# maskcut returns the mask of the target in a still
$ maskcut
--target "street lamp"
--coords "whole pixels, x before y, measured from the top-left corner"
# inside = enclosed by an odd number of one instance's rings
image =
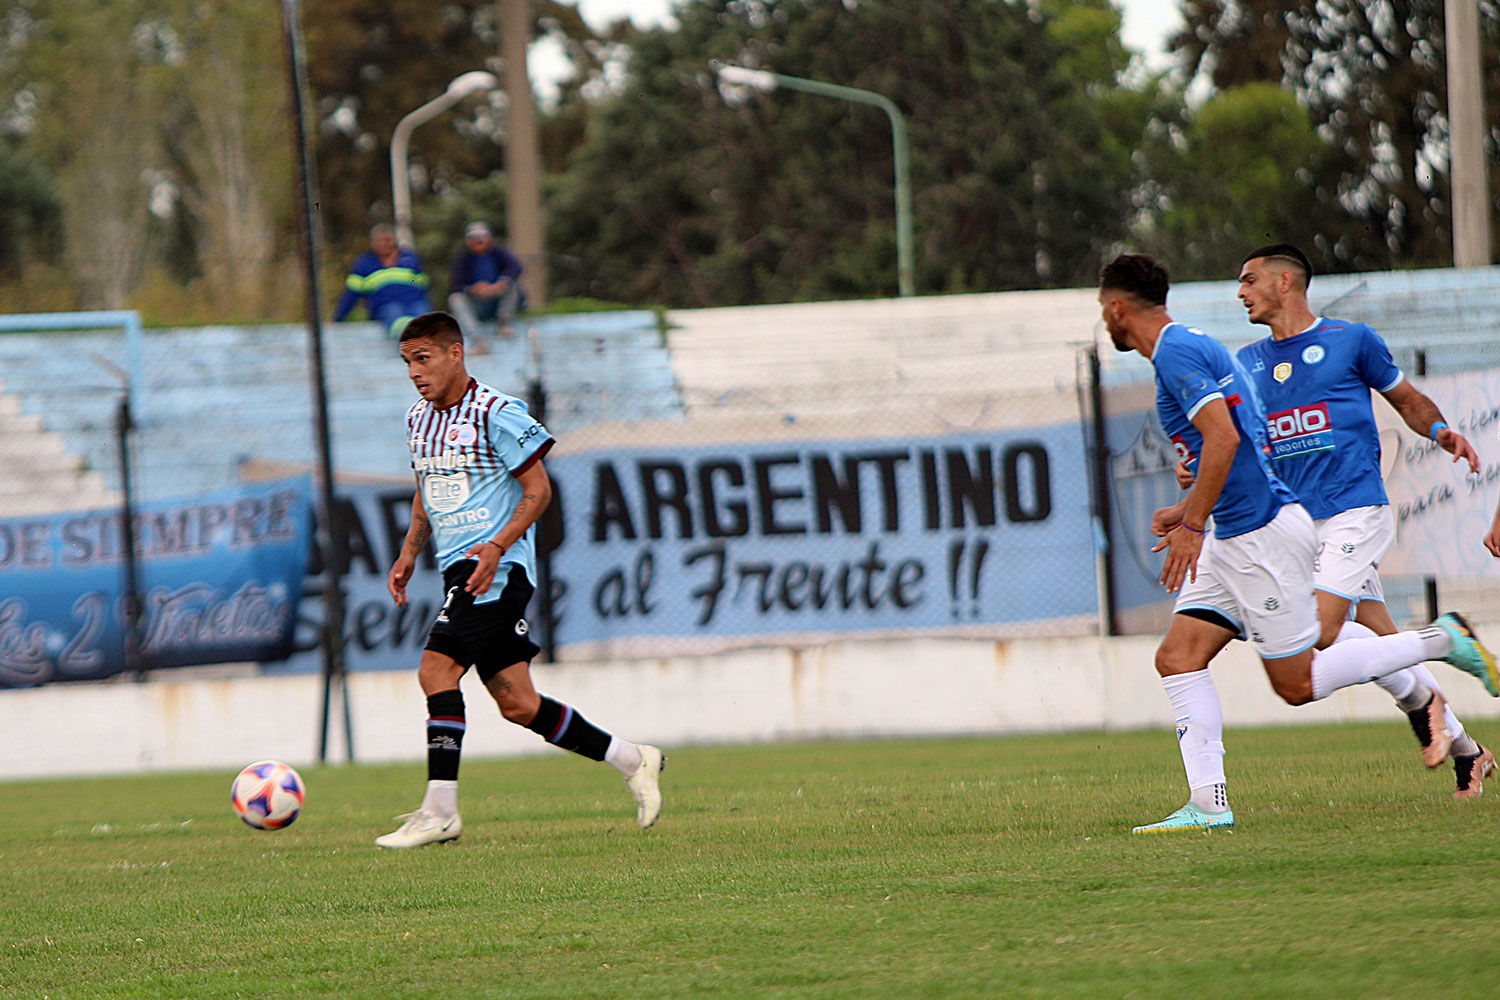
[[[456,78],[450,83],[444,93],[409,113],[399,121],[393,132],[390,149],[394,213],[398,244],[409,247],[413,245],[408,154],[411,135],[415,128],[433,118],[468,96],[497,88],[498,82],[493,74],[483,71],[471,71]]]
[[[903,296],[914,295],[913,237],[907,129],[903,115],[891,100],[876,92],[771,72],[730,65],[718,65],[716,71],[719,79],[726,84],[746,86],[769,94],[780,87],[879,107],[890,118],[893,135],[899,293]]]

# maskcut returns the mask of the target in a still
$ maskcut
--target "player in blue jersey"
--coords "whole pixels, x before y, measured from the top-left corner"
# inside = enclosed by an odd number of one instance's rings
[[[1312,266],[1299,249],[1286,243],[1252,250],[1241,266],[1239,296],[1252,322],[1270,326],[1273,336],[1242,348],[1237,356],[1266,404],[1273,467],[1313,515],[1319,549],[1314,575],[1321,628],[1320,649],[1335,641],[1353,605],[1355,620],[1381,635],[1398,631],[1384,604],[1377,567],[1393,539],[1394,529],[1380,472],[1380,447],[1370,391],[1379,391],[1412,429],[1430,437],[1475,472],[1479,461],[1467,439],[1448,427],[1436,405],[1403,377],[1383,340],[1368,326],[1315,317],[1306,301]],[[1407,714],[1428,767],[1439,766],[1452,753],[1459,799],[1478,797],[1495,765],[1494,756],[1470,737],[1445,701],[1437,681],[1423,664],[1377,679]],[[1179,481],[1190,484],[1192,471],[1180,464]],[[1225,644],[1233,636],[1222,621],[1218,639]],[[1203,625],[1205,643],[1212,641],[1212,625]]]
[[[1447,424],[1435,403],[1407,380],[1381,337],[1367,325],[1315,316],[1307,302],[1312,265],[1295,245],[1275,244],[1251,250],[1240,268],[1238,293],[1251,322],[1269,327],[1272,335],[1242,348],[1237,356],[1254,381],[1266,406],[1274,469],[1291,486],[1314,520],[1320,546],[1315,578],[1321,628],[1320,647],[1333,643],[1353,606],[1355,619],[1380,635],[1398,631],[1385,605],[1377,568],[1395,535],[1381,473],[1381,449],[1372,404],[1372,390],[1381,394],[1408,426],[1478,472],[1479,459],[1470,443]],[[1432,673],[1420,665],[1378,680],[1407,714],[1422,747],[1425,766],[1437,767],[1452,753],[1457,781],[1456,798],[1478,797],[1485,777],[1495,769],[1495,757],[1470,737],[1447,704]]]
[[[1179,745],[1190,789],[1190,801],[1163,821],[1135,828],[1136,834],[1233,826],[1223,769],[1222,712],[1207,666],[1227,640],[1218,641],[1227,621],[1254,643],[1274,691],[1291,705],[1319,700],[1341,688],[1377,678],[1429,659],[1443,659],[1482,679],[1493,695],[1500,695],[1493,659],[1460,617],[1450,614],[1421,630],[1380,637],[1358,623],[1347,622],[1340,642],[1323,650],[1314,649],[1320,637],[1312,580],[1317,541],[1311,517],[1272,470],[1264,412],[1253,385],[1221,343],[1172,320],[1165,305],[1170,281],[1165,268],[1146,255],[1119,256],[1101,270],[1099,299],[1104,323],[1117,350],[1135,350],[1155,367],[1158,418],[1182,458],[1197,465],[1196,480],[1180,502],[1154,513],[1151,530],[1162,539],[1152,551],[1167,551],[1161,579],[1169,592],[1179,592],[1172,624],[1156,655],[1156,667],[1175,711]],[[1207,643],[1201,625],[1213,624]]]
[[[666,759],[659,748],[618,739],[594,726],[572,708],[535,691],[529,663],[540,650],[529,638],[524,612],[536,584],[534,524],[550,502],[553,489],[541,460],[554,441],[521,400],[477,382],[465,371],[463,338],[457,320],[447,313],[430,312],[411,319],[400,335],[400,354],[421,400],[407,412],[407,439],[417,483],[409,529],[388,578],[388,588],[397,605],[407,604],[405,589],[427,540],[434,540],[446,595],[426,644],[417,676],[427,701],[428,786],[422,804],[396,831],[375,839],[380,847],[405,848],[458,839],[463,827],[457,808],[457,778],[466,717],[459,681],[472,665],[506,720],[532,730],[552,744],[619,769],[635,799],[639,826],[651,827],[662,808],[658,777]]]

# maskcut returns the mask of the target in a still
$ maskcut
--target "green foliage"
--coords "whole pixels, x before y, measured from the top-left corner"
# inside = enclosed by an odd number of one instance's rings
[[[1313,201],[1320,206],[1318,239],[1303,242],[1322,269],[1370,270],[1401,266],[1442,266],[1452,262],[1447,164],[1446,73],[1443,3],[1431,0],[1196,0],[1181,4],[1187,28],[1171,42],[1190,70],[1224,89],[1259,81],[1289,88],[1329,147],[1306,185],[1313,189]],[[1500,171],[1494,169],[1493,153],[1500,141],[1494,110],[1500,106],[1500,3],[1479,0],[1484,99],[1488,114],[1492,203],[1500,203]]]
[[[606,294],[629,301],[653,297],[683,306],[894,294],[895,282],[892,130],[879,109],[785,90],[764,96],[719,86],[708,65],[712,59],[871,90],[892,98],[909,119],[919,289],[964,291],[1074,284],[1091,278],[1104,251],[1124,235],[1135,177],[1130,151],[1147,124],[1128,102],[1104,107],[1124,62],[1115,11],[1101,2],[1053,20],[1022,5],[999,2],[917,6],[892,0],[770,4],[698,0],[678,8],[679,31],[655,30],[630,35],[630,75],[618,96],[597,106],[551,205],[550,245],[570,255],[597,257]]]
[[[13,141],[0,140],[0,175],[6,179],[0,187],[0,278],[16,281],[27,268],[56,262],[60,257],[62,245],[62,212],[54,178],[44,162],[32,151]]]
[[[230,814],[227,772],[19,783],[0,786],[0,906],[8,927],[0,948],[0,991],[17,997],[122,998],[336,997],[345,1000],[451,997],[876,1000],[918,997],[1080,998],[1216,994],[1249,1000],[1320,996],[1469,998],[1491,996],[1498,948],[1484,931],[1500,918],[1493,833],[1500,802],[1451,800],[1452,772],[1425,773],[1405,723],[1229,732],[1232,798],[1239,826],[1232,832],[1131,837],[1129,827],[1161,817],[1183,801],[1181,762],[1166,724],[1157,731],[676,749],[664,778],[666,811],[650,833],[634,828],[634,807],[612,769],[559,753],[520,761],[466,760],[460,789],[466,832],[456,844],[382,853],[370,842],[422,793],[421,765],[305,768],[307,811],[285,832],[252,832]]]
[[[1146,248],[1171,264],[1176,280],[1205,280],[1233,278],[1246,250],[1257,245],[1286,240],[1311,248],[1322,234],[1320,227],[1330,221],[1328,212],[1320,205],[1314,182],[1332,155],[1292,93],[1273,84],[1255,83],[1222,90],[1189,116],[1180,131],[1156,150],[1152,173],[1161,193],[1161,212],[1141,236]]]

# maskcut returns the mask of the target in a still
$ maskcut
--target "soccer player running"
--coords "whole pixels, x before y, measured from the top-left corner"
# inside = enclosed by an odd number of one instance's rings
[[[1385,604],[1377,567],[1394,538],[1394,525],[1381,475],[1381,451],[1370,391],[1379,392],[1413,431],[1430,439],[1477,474],[1480,460],[1470,443],[1447,424],[1435,403],[1406,379],[1382,338],[1367,325],[1314,316],[1306,300],[1312,269],[1306,256],[1291,244],[1275,244],[1251,250],[1240,267],[1238,295],[1252,323],[1269,326],[1271,336],[1241,348],[1237,357],[1256,387],[1267,411],[1273,469],[1292,489],[1313,518],[1319,547],[1314,573],[1321,632],[1318,648],[1332,645],[1353,606],[1355,620],[1382,636],[1398,632]],[[1421,664],[1376,680],[1408,715],[1427,767],[1436,768],[1452,754],[1457,782],[1456,798],[1477,798],[1496,764],[1494,756],[1469,735],[1448,706],[1433,674]]]
[[[1233,827],[1223,767],[1222,710],[1207,667],[1226,642],[1227,622],[1254,642],[1273,690],[1291,705],[1323,699],[1337,689],[1376,679],[1430,659],[1443,659],[1481,679],[1492,695],[1500,696],[1493,659],[1461,618],[1448,613],[1426,629],[1379,637],[1355,621],[1343,624],[1339,643],[1317,651],[1321,632],[1314,596],[1315,531],[1311,517],[1271,469],[1265,417],[1254,387],[1225,348],[1213,339],[1172,320],[1165,307],[1170,280],[1165,268],[1149,256],[1126,254],[1113,259],[1101,272],[1099,299],[1105,325],[1117,350],[1138,352],[1154,364],[1159,420],[1183,459],[1197,463],[1196,480],[1180,502],[1154,512],[1151,529],[1161,540],[1151,551],[1167,551],[1161,578],[1168,592],[1178,593],[1173,621],[1156,654],[1156,667],[1175,712],[1178,739],[1190,790],[1189,802],[1160,822],[1134,828],[1135,834]]]
[[[553,491],[541,459],[555,441],[520,400],[471,379],[465,368],[463,339],[457,320],[445,312],[430,312],[413,318],[399,336],[400,354],[421,400],[407,411],[408,444],[417,482],[409,528],[387,582],[396,605],[407,604],[405,589],[424,545],[434,538],[446,596],[427,641],[417,676],[427,701],[428,786],[423,801],[396,831],[375,839],[380,848],[408,848],[457,839],[463,830],[457,807],[457,779],[466,718],[459,680],[473,666],[506,720],[532,730],[551,744],[619,769],[637,804],[637,823],[644,829],[656,822],[662,803],[658,777],[666,759],[657,747],[627,742],[598,729],[572,708],[536,692],[529,663],[540,650],[529,638],[524,612],[535,586],[535,523],[549,503]]]

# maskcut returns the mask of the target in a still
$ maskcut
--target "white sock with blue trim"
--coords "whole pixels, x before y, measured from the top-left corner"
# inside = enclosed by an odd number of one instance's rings
[[[1174,709],[1179,746],[1190,791],[1190,802],[1204,812],[1222,812],[1228,808],[1223,759],[1224,755],[1222,710],[1215,686],[1207,669],[1163,677],[1162,682]]]

